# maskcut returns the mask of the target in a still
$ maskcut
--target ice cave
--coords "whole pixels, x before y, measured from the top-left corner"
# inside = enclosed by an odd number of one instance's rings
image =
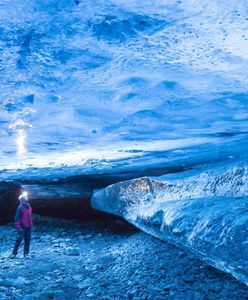
[[[203,299],[248,299],[248,45],[248,0],[94,0],[0,0],[0,263],[0,300],[93,299],[159,299]],[[27,191],[34,217],[29,260],[8,258],[17,233],[12,221],[19,203],[18,198],[23,191]]]

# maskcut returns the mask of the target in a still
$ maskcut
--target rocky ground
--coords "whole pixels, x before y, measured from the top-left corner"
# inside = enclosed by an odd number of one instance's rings
[[[148,235],[128,227],[123,223],[115,219],[111,219],[81,223],[74,221],[35,216],[35,225],[33,233],[32,250],[29,258],[23,259],[21,252],[15,260],[8,259],[15,237],[15,231],[12,224],[0,227],[0,300],[11,299],[20,300],[72,299],[152,299],[233,299],[248,299],[248,287],[238,281],[232,277],[205,264],[182,250]]]

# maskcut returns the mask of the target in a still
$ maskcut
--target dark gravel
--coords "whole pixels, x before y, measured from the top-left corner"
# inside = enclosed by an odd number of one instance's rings
[[[74,221],[35,216],[35,229],[34,227],[31,256],[27,259],[23,259],[21,252],[15,260],[8,259],[15,237],[15,231],[11,223],[0,228],[0,300],[11,299],[21,300],[72,299],[132,299],[136,300],[143,299],[197,299],[237,299],[242,300],[248,299],[248,287],[241,283],[231,276],[215,269],[198,260],[183,250],[126,226],[126,224],[114,219],[105,221],[80,223]]]

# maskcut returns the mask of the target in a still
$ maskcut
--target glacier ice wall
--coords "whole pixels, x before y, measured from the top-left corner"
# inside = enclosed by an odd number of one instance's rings
[[[110,166],[119,166],[118,161],[140,157],[139,164],[152,162],[163,152],[168,162],[180,159],[180,164],[196,159],[198,163],[239,156],[246,153],[248,104],[247,83],[247,2],[243,0],[237,2],[216,0],[212,1],[174,0],[163,1],[71,0],[56,1],[52,0],[5,0],[0,3],[0,156],[0,179],[13,180],[13,172],[23,178],[23,169],[30,175],[34,172],[46,177],[47,172],[57,179],[58,168],[62,174],[84,172],[90,162],[99,162],[95,169],[103,169],[107,161]],[[149,153],[149,161],[141,158]]]
[[[155,178],[146,177],[117,183],[104,189],[96,190],[93,195],[91,203],[93,207],[105,212],[123,217],[127,220],[143,230],[158,237],[188,249],[217,268],[229,272],[248,285],[248,187],[247,183],[248,177],[248,170],[247,163],[241,162],[239,164],[206,170],[185,172],[178,175],[166,175]]]
[[[158,229],[162,227],[176,231],[170,235],[173,241],[178,230],[176,241],[184,244],[204,256],[204,244],[208,250],[211,262],[222,263],[234,274],[246,278],[245,260],[241,261],[236,254],[232,263],[225,242],[220,250],[221,238],[227,237],[226,243],[232,240],[230,251],[235,252],[235,244],[242,249],[243,233],[247,209],[245,180],[225,180],[222,190],[222,175],[200,171],[218,163],[229,165],[240,159],[247,162],[248,79],[247,62],[248,58],[247,1],[217,0],[154,0],[150,1],[118,0],[2,0],[0,7],[0,181],[12,181],[27,185],[38,184],[39,193],[46,189],[41,183],[71,182],[80,180],[82,175],[111,176],[127,174],[147,174],[158,175],[192,169],[197,175],[188,177],[182,173],[177,173],[169,185],[163,180],[141,179],[117,185],[95,193],[93,203],[98,207],[124,216],[123,207],[129,212],[128,218],[146,230],[152,230],[163,237],[165,232]],[[207,243],[208,236],[201,241],[196,232],[203,227],[206,233],[209,225],[210,237],[216,236],[217,240]],[[120,201],[116,192],[107,200],[104,195],[118,187],[126,191]],[[230,224],[231,230],[219,237],[226,224]],[[172,213],[165,219],[165,210]],[[181,227],[188,229],[180,235]],[[155,214],[159,224],[154,227],[155,221]],[[225,179],[229,171],[223,171]],[[202,225],[196,230],[199,221]],[[105,200],[95,202],[97,198]],[[232,174],[236,179],[239,174]],[[209,222],[204,216],[206,212]]]

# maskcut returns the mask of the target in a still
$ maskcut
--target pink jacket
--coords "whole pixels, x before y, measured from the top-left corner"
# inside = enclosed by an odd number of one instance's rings
[[[33,223],[32,218],[32,209],[30,205],[28,203],[24,202],[21,201],[16,211],[15,218],[15,225],[17,229],[24,228],[28,228],[32,227]]]

